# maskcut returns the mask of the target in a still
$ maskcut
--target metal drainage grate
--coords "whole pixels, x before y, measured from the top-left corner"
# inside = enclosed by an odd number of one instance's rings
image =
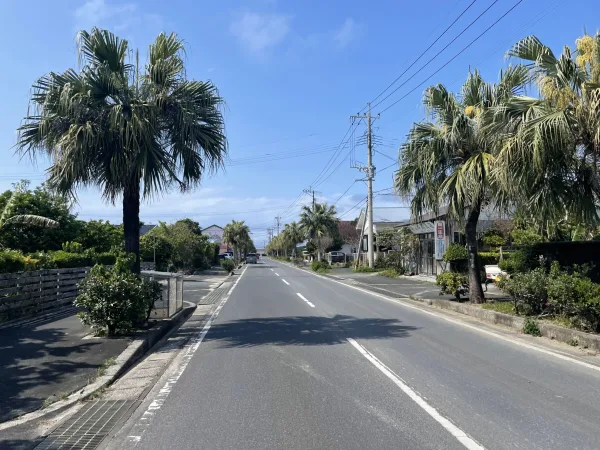
[[[115,400],[111,401],[97,401],[91,402],[81,410],[55,430],[43,441],[34,449],[38,450],[57,450],[84,449],[88,450],[96,448],[120,419],[129,409],[135,401],[133,400]]]
[[[213,304],[222,297],[225,293],[230,287],[230,283],[225,283],[214,290],[201,299],[198,303],[200,305],[208,305]]]

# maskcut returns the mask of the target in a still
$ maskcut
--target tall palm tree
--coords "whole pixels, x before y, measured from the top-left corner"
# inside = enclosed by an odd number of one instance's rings
[[[399,169],[395,176],[395,187],[400,195],[414,195],[411,205],[413,216],[418,217],[428,211],[437,212],[441,206],[447,205],[449,218],[464,225],[469,254],[469,294],[471,302],[482,302],[484,298],[477,254],[477,225],[482,208],[490,200],[495,184],[492,172],[499,143],[496,135],[486,132],[490,116],[486,111],[499,105],[521,90],[526,81],[527,72],[525,68],[518,66],[509,68],[500,74],[500,81],[496,84],[486,83],[477,71],[470,74],[462,88],[460,97],[453,95],[442,85],[436,85],[427,89],[424,95],[423,102],[431,116],[431,120],[414,124],[408,135],[407,142],[401,147]]]
[[[285,224],[283,232],[286,241],[288,245],[292,250],[294,252],[296,245],[304,240],[304,234],[301,228],[301,225],[294,221],[288,224]]]
[[[317,242],[318,254],[317,256],[319,261],[321,260],[321,253],[319,243],[322,237],[332,234],[337,226],[336,210],[333,205],[329,206],[325,203],[321,204],[317,203],[311,208],[307,206],[303,206],[300,216],[300,229],[306,238],[313,240]]]
[[[232,245],[234,253],[234,257],[237,259],[241,259],[241,252],[247,249],[252,241],[251,241],[249,228],[244,221],[237,221],[233,220],[224,227],[223,237],[223,241],[228,244]]]
[[[94,28],[91,32],[83,31],[77,35],[81,68],[79,72],[69,69],[63,73],[50,73],[42,77],[33,85],[32,112],[28,114],[19,130],[18,151],[36,158],[41,152],[50,157],[49,182],[57,191],[75,195],[77,188],[94,185],[101,189],[103,198],[113,203],[122,197],[125,250],[137,254],[135,270],[139,273],[139,212],[141,199],[166,192],[174,186],[184,192],[199,184],[205,172],[218,169],[223,163],[227,148],[223,118],[220,110],[223,100],[212,83],[186,79],[183,57],[184,43],[174,34],[160,34],[150,47],[145,70],[134,64],[127,63],[128,42],[107,31]]]
[[[46,228],[51,228],[58,227],[59,223],[57,221],[42,216],[30,214],[24,214],[12,215],[13,208],[19,194],[26,188],[27,184],[22,182],[14,185],[14,189],[1,214],[0,215],[0,230],[7,224],[16,224],[33,225]]]
[[[600,148],[600,35],[584,36],[576,41],[576,50],[573,54],[567,46],[558,57],[534,35],[517,42],[507,54],[526,62],[530,78],[539,88],[540,98],[516,96],[495,111],[498,123],[507,130],[507,138],[499,156],[499,179],[513,197],[527,200],[523,208],[546,234],[552,234],[556,224],[566,220],[591,224],[598,223],[597,205],[600,197],[600,178],[598,172]]]

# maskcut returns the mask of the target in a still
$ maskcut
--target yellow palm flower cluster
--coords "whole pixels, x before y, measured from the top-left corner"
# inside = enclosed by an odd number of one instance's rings
[[[470,118],[472,118],[479,114],[480,110],[478,107],[474,106],[467,106],[464,111],[466,116],[467,115]]]
[[[592,64],[593,56],[597,49],[597,41],[592,36],[586,35],[576,40],[576,47],[578,52],[578,56],[576,58],[576,62],[580,67],[584,67],[588,63]]]
[[[541,93],[543,97],[552,101],[560,108],[564,108],[571,103],[573,96],[572,90],[566,87],[560,89],[553,78],[548,76],[540,79],[539,84],[540,93]]]

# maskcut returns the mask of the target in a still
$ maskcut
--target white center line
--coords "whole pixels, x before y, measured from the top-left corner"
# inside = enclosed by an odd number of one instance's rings
[[[298,293],[297,294],[298,296],[310,306],[314,308],[315,306],[315,305],[305,298],[302,294]]]
[[[291,285],[284,279],[281,280],[287,285]]]
[[[466,448],[470,450],[484,450],[484,448],[472,438],[446,418],[439,413],[435,408],[428,403],[418,394],[407,385],[390,369],[364,347],[350,337],[346,340],[354,347],[368,360],[392,381],[407,395],[433,418],[439,423]]]
[[[275,272],[276,277],[277,276],[281,276],[279,274]]]

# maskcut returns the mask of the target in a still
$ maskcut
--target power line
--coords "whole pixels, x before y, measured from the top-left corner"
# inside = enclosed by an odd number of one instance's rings
[[[335,206],[340,199],[353,187],[356,182],[357,181],[354,181],[343,194],[341,194],[339,198],[333,203],[333,206]]]
[[[484,15],[487,11],[493,7],[499,0],[493,0],[495,1],[491,4],[478,16],[453,39],[429,60],[407,79],[395,89],[378,102],[373,106],[374,108],[378,106],[386,100],[392,95],[405,85],[425,68],[432,62],[445,50],[451,45],[463,34]]]
[[[321,183],[318,182],[325,174],[331,165],[334,163],[342,149],[342,145],[346,145],[343,143],[354,125],[354,121],[352,121],[349,127],[341,141],[338,147],[338,150],[334,152],[334,153],[326,165],[322,170],[317,177],[311,184],[312,186],[316,186]],[[360,122],[360,120],[356,125],[354,129],[356,130]]]
[[[374,148],[374,152],[375,152],[393,161],[397,162],[396,160],[388,155],[385,154],[375,149]]]
[[[447,66],[474,43],[484,35],[492,28],[517,7],[524,0],[520,0],[514,5],[498,19],[493,23],[461,50],[443,65],[422,82],[411,90],[406,94],[391,104],[380,112],[380,114],[386,111],[408,96]]]
[[[409,70],[440,40],[460,18],[470,9],[477,0],[473,0],[456,18],[422,53],[395,79],[381,92],[370,102],[372,103],[374,102],[389,89]],[[463,32],[467,30],[465,29]]]

